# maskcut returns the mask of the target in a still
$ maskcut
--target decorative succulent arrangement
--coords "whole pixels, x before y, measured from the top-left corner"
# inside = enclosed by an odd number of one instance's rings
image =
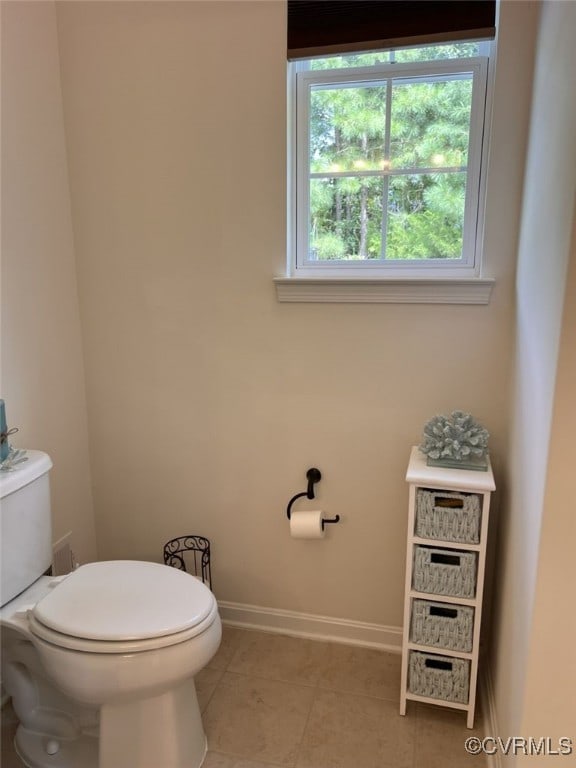
[[[431,418],[424,427],[424,438],[419,450],[428,456],[429,461],[466,462],[478,461],[486,458],[489,433],[468,413],[454,410],[450,416],[441,415]]]
[[[17,469],[19,465],[28,460],[28,456],[26,456],[27,451],[20,449],[16,449],[11,446],[8,455],[4,460],[0,462],[0,472],[9,472]]]

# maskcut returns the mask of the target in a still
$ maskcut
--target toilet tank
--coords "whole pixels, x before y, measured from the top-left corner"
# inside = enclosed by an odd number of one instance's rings
[[[48,455],[41,451],[26,451],[28,459],[12,471],[0,473],[0,605],[7,603],[33,583],[51,566],[52,558],[49,474],[52,464]]]

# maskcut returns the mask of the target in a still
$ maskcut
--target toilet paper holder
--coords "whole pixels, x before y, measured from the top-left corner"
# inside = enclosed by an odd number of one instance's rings
[[[307,490],[300,493],[295,494],[290,500],[287,507],[287,516],[289,521],[291,518],[291,510],[292,506],[297,499],[304,497],[311,499],[315,499],[314,490],[314,485],[320,481],[322,476],[320,471],[316,468],[309,468],[306,475],[308,481]],[[322,519],[322,531],[324,528],[325,524],[332,524],[340,522],[340,516],[336,514],[335,518],[329,519]]]

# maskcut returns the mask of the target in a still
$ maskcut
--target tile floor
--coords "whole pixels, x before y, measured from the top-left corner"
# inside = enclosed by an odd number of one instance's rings
[[[470,735],[483,735],[480,716],[473,731],[466,728],[464,713],[410,702],[406,718],[398,714],[400,674],[400,656],[374,650],[227,627],[224,631],[221,647],[209,666],[195,678],[210,750],[203,768],[272,768],[277,765],[292,768],[485,768],[484,757],[467,755],[463,742]],[[16,724],[9,707],[3,711],[2,768],[20,768],[20,763],[14,754],[11,741]]]

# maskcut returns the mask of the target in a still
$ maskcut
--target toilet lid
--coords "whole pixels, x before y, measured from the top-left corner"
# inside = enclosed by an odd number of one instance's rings
[[[178,633],[196,626],[206,619],[215,607],[215,596],[201,581],[182,571],[161,564],[137,561],[109,561],[84,565],[73,572],[37,603],[33,611],[34,618],[43,625],[62,634],[85,639],[117,642],[161,637]]]

